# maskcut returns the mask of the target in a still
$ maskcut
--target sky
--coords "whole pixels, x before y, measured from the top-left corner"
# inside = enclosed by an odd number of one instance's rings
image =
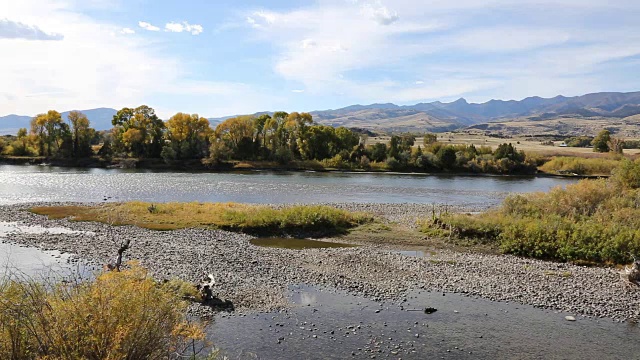
[[[472,103],[496,99],[522,99],[529,96],[573,96],[602,91],[639,91],[640,83],[640,0],[319,0],[315,1],[149,0],[0,0],[0,114],[32,115],[54,109],[61,111],[102,107],[122,108],[148,104],[164,119],[179,111],[209,117],[252,113],[265,110],[304,111],[334,109],[350,105],[391,102],[402,105],[434,101],[451,101],[463,97]]]

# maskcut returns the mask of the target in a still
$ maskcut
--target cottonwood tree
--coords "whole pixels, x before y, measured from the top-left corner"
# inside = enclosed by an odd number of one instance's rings
[[[113,117],[112,122],[114,129],[113,133],[115,146],[135,157],[146,157],[155,158],[160,157],[163,145],[163,138],[164,122],[157,117],[154,109],[145,105],[134,108],[123,108]]]
[[[58,145],[57,141],[60,136],[63,129],[63,124],[61,114],[54,110],[50,110],[45,114],[39,114],[31,120],[31,134],[35,137],[37,145],[38,153],[41,156],[53,156],[57,150],[56,147]]]
[[[162,153],[163,158],[168,159],[182,159],[201,158],[207,155],[209,143],[209,138],[213,132],[207,119],[196,114],[177,113],[168,120],[165,125],[167,130],[166,135],[167,142],[164,146]]]
[[[230,152],[233,158],[240,160],[245,160],[252,157],[253,138],[254,132],[252,116],[240,116],[228,119],[218,125],[214,132],[214,138],[210,140],[216,147],[220,146],[221,141]]]
[[[84,157],[92,155],[91,145],[91,141],[95,133],[94,129],[90,128],[90,122],[86,115],[78,111],[73,111],[69,113],[68,118],[70,124],[73,144],[72,152],[74,157]]]
[[[609,144],[611,140],[611,134],[609,130],[603,129],[605,130],[600,131],[597,136],[593,139],[592,143],[594,152],[609,152],[610,150]]]

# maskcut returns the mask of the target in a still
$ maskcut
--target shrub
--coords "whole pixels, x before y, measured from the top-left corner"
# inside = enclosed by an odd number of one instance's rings
[[[628,179],[624,188],[617,184],[622,180],[583,180],[576,184],[568,185],[565,189],[558,187],[547,193],[539,193],[509,196],[498,209],[472,216],[459,214],[448,215],[424,223],[422,230],[431,233],[433,229],[451,229],[451,233],[459,237],[478,239],[494,242],[503,252],[517,255],[564,261],[583,261],[603,263],[625,263],[631,260],[630,254],[640,255],[640,193],[640,189],[634,188],[640,178],[640,166],[628,161],[624,178]]]
[[[102,273],[93,282],[65,283],[47,286],[30,281],[6,280],[0,284],[0,359],[146,359],[179,358],[186,342],[193,340],[204,340],[203,327],[188,323],[185,313],[187,305],[174,290],[156,283],[143,268],[133,263],[131,268],[123,271]]]
[[[390,157],[386,159],[385,164],[386,169],[391,170],[399,170],[401,169],[401,165],[400,161],[399,161],[393,157]]]
[[[620,163],[620,166],[613,171],[613,181],[618,185],[622,187],[627,188],[635,189],[640,188],[640,162],[637,161],[633,162],[627,159],[623,159]]]
[[[562,157],[561,157],[554,157],[540,167],[541,170],[548,173],[574,173],[580,175],[610,175],[612,172],[620,163],[619,161],[613,159],[599,158]]]

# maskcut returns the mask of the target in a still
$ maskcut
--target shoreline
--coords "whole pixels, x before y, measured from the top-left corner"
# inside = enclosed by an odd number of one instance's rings
[[[460,171],[444,171],[432,172],[377,170],[353,170],[326,168],[314,168],[296,164],[279,166],[236,166],[232,163],[227,163],[215,168],[210,168],[197,161],[189,161],[178,164],[167,164],[160,159],[122,159],[118,161],[109,161],[97,158],[71,159],[50,159],[43,157],[12,157],[0,156],[0,165],[48,166],[68,168],[125,169],[152,170],[164,172],[174,171],[196,173],[234,173],[270,171],[275,172],[306,172],[352,174],[381,174],[415,176],[453,176],[476,177],[527,177],[581,179],[591,179],[606,178],[611,175],[594,175],[560,174],[547,173],[539,171],[533,174],[505,174],[479,173]]]
[[[51,234],[46,236],[22,233],[11,234],[6,240],[14,243],[70,253],[81,259],[101,263],[111,260],[116,252],[113,238],[132,238],[134,247],[126,255],[128,259],[139,259],[159,279],[176,277],[195,282],[206,273],[212,273],[216,279],[216,291],[222,300],[231,300],[240,312],[263,312],[287,308],[286,290],[288,286],[303,283],[334,288],[377,301],[399,300],[412,290],[428,290],[476,296],[493,301],[507,301],[594,318],[609,318],[619,321],[640,321],[640,288],[628,288],[622,284],[616,269],[603,267],[588,267],[503,255],[437,250],[425,257],[410,257],[393,251],[397,244],[365,244],[355,248],[344,248],[293,250],[256,247],[249,243],[253,236],[217,230],[188,229],[164,232],[148,230],[130,226],[113,227],[98,223],[82,223],[65,220],[52,220],[25,211],[31,204],[0,206],[0,221],[16,221],[26,225],[38,225],[46,227],[63,227],[95,234]],[[376,204],[381,212],[387,211],[387,219],[406,216],[383,204]],[[205,315],[207,310],[199,308],[200,315]],[[425,240],[425,246],[429,246],[429,240]]]

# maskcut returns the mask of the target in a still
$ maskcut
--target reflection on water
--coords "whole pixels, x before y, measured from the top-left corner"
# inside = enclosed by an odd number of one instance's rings
[[[306,239],[288,238],[256,238],[249,241],[254,245],[263,247],[280,248],[293,249],[298,250],[316,248],[334,248],[355,247],[356,245],[347,244],[335,242],[330,242]]]
[[[396,251],[392,251],[392,253],[394,253],[410,257],[424,257],[425,255],[424,251],[418,250],[398,250]]]
[[[438,203],[474,205],[484,207],[496,204],[510,192],[546,191],[555,186],[562,186],[576,181],[572,179],[524,177],[378,174],[328,173],[302,172],[276,172],[258,171],[243,173],[216,173],[156,172],[147,170],[99,169],[81,169],[32,166],[0,165],[0,204],[41,201],[101,201],[107,197],[114,201],[136,200],[157,202],[178,201],[190,201],[268,203],[368,202],[373,203]]]
[[[0,221],[0,271],[5,272],[13,273],[17,272],[25,275],[32,276],[55,273],[64,274],[71,270],[75,271],[83,275],[90,273],[93,268],[84,264],[71,264],[71,255],[52,250],[44,251],[36,248],[19,245],[4,241],[9,234],[18,232],[30,234],[40,234],[43,236],[50,234],[67,234],[82,233],[61,227],[46,228],[39,226],[29,226],[21,225],[15,222],[4,222]],[[89,231],[84,234],[92,234]]]
[[[287,312],[225,317],[218,316],[208,332],[212,340],[232,358],[249,358],[242,355],[253,354],[261,359],[368,359],[373,358],[432,359],[635,359],[640,352],[640,329],[634,324],[618,324],[608,320],[595,320],[580,318],[574,322],[565,321],[563,313],[557,313],[526,306],[494,302],[451,294],[415,291],[409,294],[406,301],[398,303],[380,303],[332,290],[323,290],[306,286],[291,287],[290,298],[295,307]],[[422,310],[426,307],[438,308],[437,312],[427,315]]]

